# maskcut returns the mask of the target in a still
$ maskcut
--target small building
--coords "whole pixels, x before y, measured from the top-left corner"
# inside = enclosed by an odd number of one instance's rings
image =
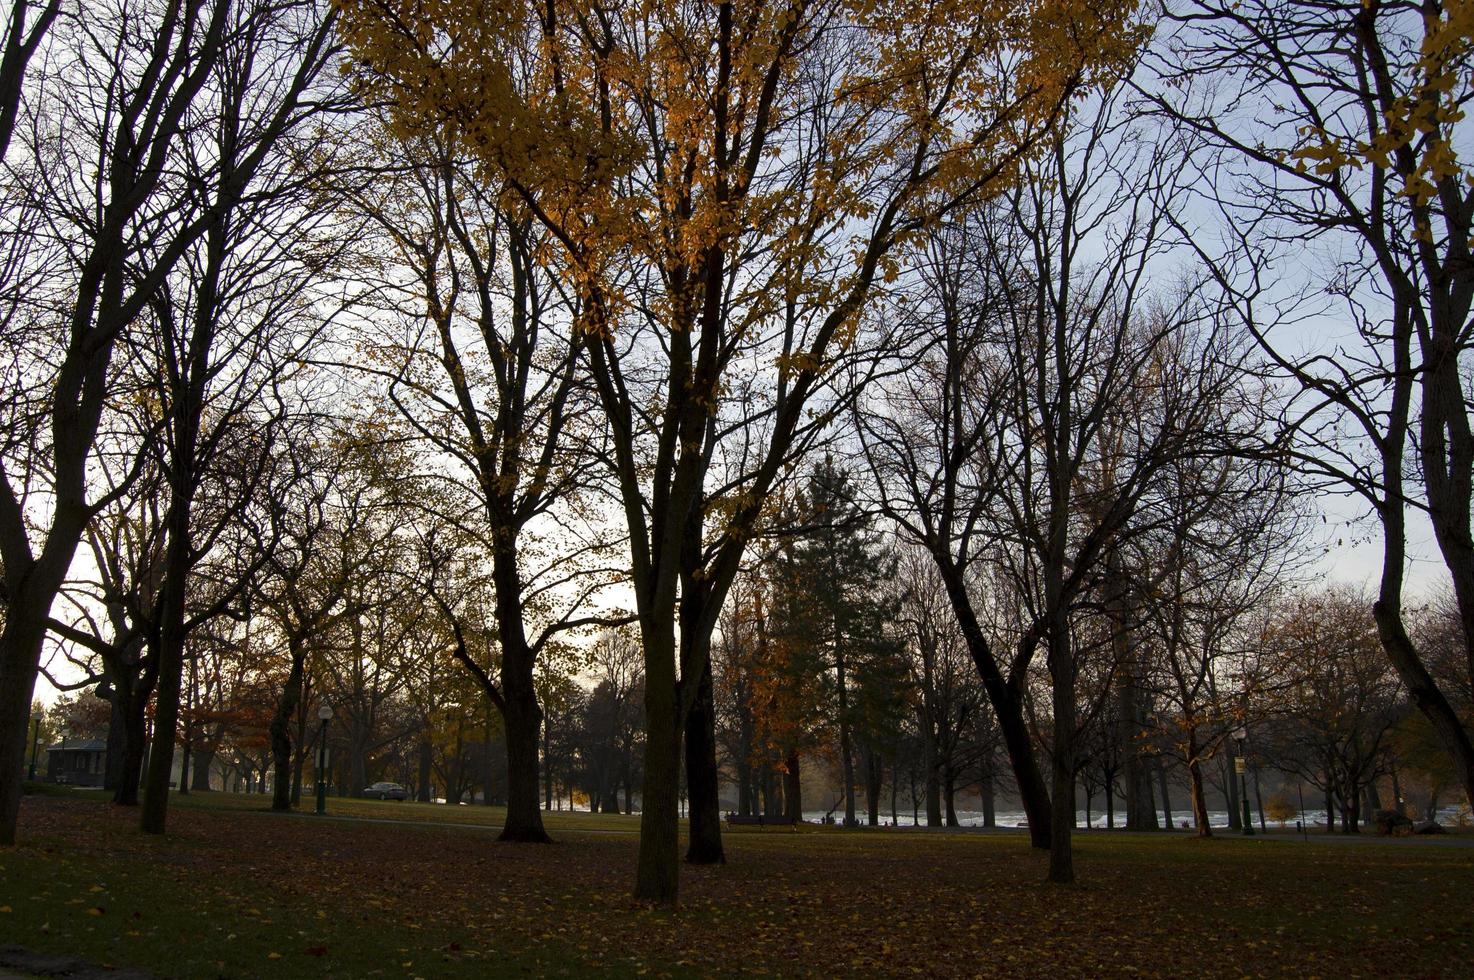
[[[90,787],[100,787],[104,784],[107,750],[107,741],[94,739],[71,743],[65,742],[47,748],[46,781],[54,783]]]

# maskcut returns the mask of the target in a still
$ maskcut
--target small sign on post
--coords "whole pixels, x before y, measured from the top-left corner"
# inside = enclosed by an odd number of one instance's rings
[[[1246,761],[1243,757],[1237,757],[1235,760],[1235,769],[1236,773],[1241,775],[1246,773],[1247,770]]]

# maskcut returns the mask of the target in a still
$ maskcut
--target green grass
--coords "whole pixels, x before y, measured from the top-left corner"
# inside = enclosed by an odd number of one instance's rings
[[[329,800],[330,820],[268,813],[266,797],[202,794],[176,799],[165,839],[138,834],[136,812],[106,805],[97,792],[29,796],[22,810],[22,844],[0,856],[0,942],[146,969],[167,977],[405,977],[615,974],[620,975],[952,975],[1463,976],[1474,957],[1474,849],[1409,842],[1335,846],[1282,839],[1084,834],[1077,849],[1078,885],[1064,888],[1043,884],[1044,860],[1019,834],[749,830],[727,834],[727,866],[682,869],[682,903],[675,909],[648,909],[629,900],[637,843],[637,817],[547,813],[554,847],[496,844],[499,809]]]

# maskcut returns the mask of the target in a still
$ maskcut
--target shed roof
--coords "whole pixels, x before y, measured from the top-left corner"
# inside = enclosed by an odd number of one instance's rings
[[[92,739],[75,742],[68,742],[47,747],[45,751],[49,752],[72,751],[106,751],[107,745],[106,740]]]

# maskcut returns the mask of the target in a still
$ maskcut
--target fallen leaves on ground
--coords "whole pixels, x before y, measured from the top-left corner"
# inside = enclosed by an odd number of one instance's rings
[[[156,876],[209,912],[211,965],[233,945],[270,950],[272,975],[348,975],[374,961],[385,975],[447,976],[527,969],[601,970],[631,975],[1224,976],[1456,976],[1474,957],[1474,849],[1401,845],[1393,847],[1083,835],[1077,856],[1078,886],[1045,885],[1045,859],[1020,836],[876,831],[727,835],[727,865],[682,868],[682,902],[676,909],[642,907],[629,898],[638,844],[632,836],[568,832],[553,846],[500,844],[483,830],[302,819],[233,809],[181,808],[171,814],[168,838],[147,838],[107,817],[104,806],[79,800],[27,799],[22,827],[31,859],[71,863],[105,877],[114,903],[128,916],[116,884]],[[147,909],[149,929],[170,929],[168,909]],[[41,903],[62,907],[77,896],[49,895]],[[119,939],[105,953],[127,962]]]

